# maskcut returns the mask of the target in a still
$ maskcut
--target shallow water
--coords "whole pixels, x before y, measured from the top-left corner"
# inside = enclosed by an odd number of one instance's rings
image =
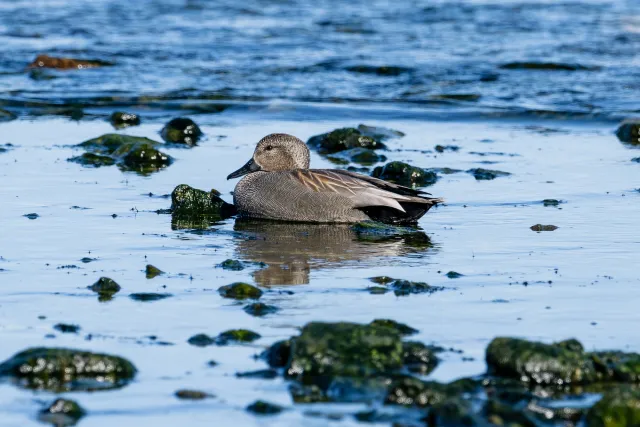
[[[618,119],[640,112],[636,97],[639,80],[640,17],[633,1],[526,1],[402,2],[391,7],[385,2],[251,1],[238,8],[233,2],[177,1],[16,1],[0,3],[0,107],[18,118],[0,123],[0,153],[0,361],[32,345],[71,347],[116,354],[129,359],[140,369],[135,381],[117,392],[65,393],[90,411],[81,426],[207,425],[213,420],[232,420],[238,426],[327,425],[327,419],[306,413],[345,414],[335,425],[357,425],[351,414],[365,405],[293,405],[284,380],[235,379],[235,373],[267,367],[252,357],[274,341],[296,335],[297,328],[312,320],[368,322],[376,318],[392,318],[420,330],[417,340],[463,351],[449,352],[430,378],[445,381],[485,372],[484,349],[495,336],[519,336],[548,342],[575,337],[589,349],[640,350],[640,338],[632,326],[639,321],[640,280],[634,259],[640,248],[637,220],[640,180],[639,149],[620,144],[613,133]],[[361,123],[402,130],[407,136],[388,141],[387,158],[422,167],[447,167],[462,170],[442,177],[426,190],[448,201],[422,218],[418,225],[431,237],[431,247],[417,247],[400,238],[366,243],[342,226],[251,223],[228,219],[203,230],[177,229],[169,215],[155,213],[170,206],[167,195],[179,184],[220,191],[229,203],[235,182],[224,178],[248,160],[257,141],[266,134],[285,131],[306,140],[310,136]],[[155,138],[168,118],[189,114],[207,136],[193,149],[164,148],[177,162],[145,178],[113,167],[85,168],[65,160],[81,153],[70,146],[114,130],[105,118],[118,108],[140,113],[144,124],[119,132]],[[0,386],[0,425],[38,425],[35,414],[53,394],[23,390],[3,382]],[[247,315],[241,305],[219,297],[218,287],[237,281],[255,283],[267,290],[261,300],[282,309],[261,319]],[[114,61],[114,67],[74,71],[24,71],[27,64],[40,53]],[[370,295],[368,277],[381,275],[421,281],[447,288],[430,295]],[[197,332],[215,335],[230,328],[248,328],[263,335],[254,345],[196,348],[185,341]],[[103,304],[87,287],[103,276],[111,277],[124,288],[112,301]],[[258,418],[243,409],[259,397],[290,408],[276,417]],[[184,402],[172,395],[179,388],[202,389],[218,397],[202,402]],[[479,182],[465,170],[480,167],[510,172],[510,176]],[[215,267],[228,258],[267,264],[234,272]],[[136,292],[171,293],[170,299],[138,303],[127,296]],[[513,69],[516,62],[553,63],[552,70]],[[60,322],[80,325],[80,334],[59,334],[52,326]],[[150,280],[144,277],[147,263],[168,273]],[[529,228],[535,224],[554,224],[558,230],[536,233]],[[324,158],[312,153],[313,167],[336,167]],[[436,144],[460,146],[458,151],[435,152]],[[558,207],[543,206],[542,199],[562,199]],[[456,280],[445,277],[450,270],[464,274]],[[371,71],[370,66],[398,67]]]

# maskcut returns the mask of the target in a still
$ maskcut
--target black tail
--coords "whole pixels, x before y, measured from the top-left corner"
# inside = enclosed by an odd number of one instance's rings
[[[385,206],[372,206],[360,208],[371,220],[390,224],[408,224],[417,222],[420,218],[428,212],[431,207],[443,202],[442,199],[423,198],[424,201],[416,202],[399,202],[405,211],[404,212]]]

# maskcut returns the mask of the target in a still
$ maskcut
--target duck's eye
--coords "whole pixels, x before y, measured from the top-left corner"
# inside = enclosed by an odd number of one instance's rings
[[[269,145],[265,147],[266,152],[267,151],[271,151],[273,148],[273,146],[271,145]]]

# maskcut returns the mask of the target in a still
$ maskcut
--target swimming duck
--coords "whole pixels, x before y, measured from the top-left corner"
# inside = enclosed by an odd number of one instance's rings
[[[274,220],[322,223],[351,223],[369,220],[391,223],[414,223],[433,206],[444,201],[438,198],[425,197],[427,193],[371,177],[343,170],[329,169],[310,169],[310,152],[305,143],[291,134],[269,134],[258,142],[251,160],[239,169],[228,175],[227,179],[243,177],[236,186],[234,192],[234,203],[241,216]]]

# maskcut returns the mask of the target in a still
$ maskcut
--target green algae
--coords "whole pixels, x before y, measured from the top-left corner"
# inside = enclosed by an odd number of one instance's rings
[[[419,331],[405,324],[397,322],[393,320],[389,319],[376,319],[369,324],[372,326],[389,328],[395,331],[402,336],[409,336],[418,333]]]
[[[640,390],[628,388],[615,388],[605,392],[601,400],[596,403],[587,413],[585,423],[587,427],[619,427],[636,426],[640,425]]]
[[[283,407],[278,405],[267,402],[260,400],[258,400],[247,406],[246,410],[257,415],[275,415],[281,413],[284,409]]]
[[[360,130],[353,128],[341,128],[331,132],[311,137],[307,142],[309,146],[315,148],[320,154],[330,154],[355,148],[361,148],[374,150],[377,149],[386,149],[386,147],[381,141],[369,136],[364,135]]]
[[[233,329],[220,333],[214,342],[218,345],[226,345],[234,343],[250,343],[255,341],[261,338],[261,335],[255,332],[249,330],[243,329]]]
[[[386,164],[387,165],[377,167],[373,170],[372,175],[374,177],[412,188],[419,187],[424,187],[432,185],[436,183],[438,179],[437,173],[424,169],[412,166],[406,163],[397,161],[393,161]]]
[[[145,268],[145,275],[147,279],[152,279],[160,275],[166,274],[163,271],[154,266],[150,264],[147,264]]]
[[[617,128],[616,135],[621,142],[635,146],[640,146],[640,119],[627,119]]]
[[[222,286],[218,290],[219,294],[225,298],[236,299],[240,300],[247,299],[258,299],[262,296],[263,292],[258,288],[252,285],[245,283],[241,282],[237,282],[229,285]]]
[[[207,229],[212,223],[236,214],[235,207],[222,200],[218,191],[212,190],[209,192],[193,188],[185,184],[181,184],[176,187],[171,194],[171,198],[172,202],[170,211],[172,215],[172,229]]]

